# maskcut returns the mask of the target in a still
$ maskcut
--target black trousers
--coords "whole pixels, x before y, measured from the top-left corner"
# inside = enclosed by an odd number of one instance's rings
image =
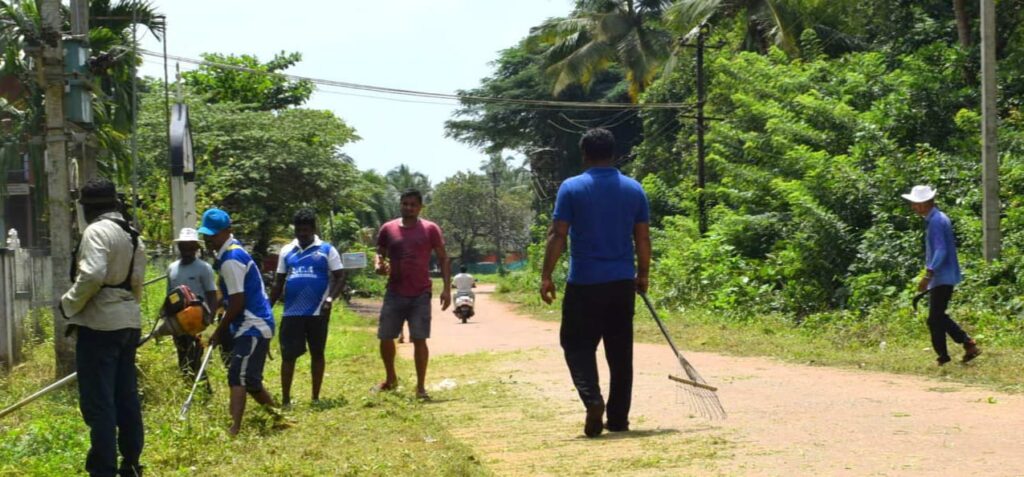
[[[201,365],[203,351],[198,337],[189,335],[175,336],[174,341],[177,352],[179,368],[184,375],[194,378],[198,372]]]
[[[963,344],[970,340],[967,334],[946,312],[953,293],[954,287],[950,285],[935,286],[930,293],[929,312],[927,323],[931,336],[932,345],[935,351],[941,359],[949,358],[946,339],[947,333],[957,344]]]
[[[99,331],[79,326],[76,350],[77,377],[80,397],[80,408],[84,419],[90,430],[91,446],[86,459],[86,469],[91,476],[133,476],[142,472],[139,462],[144,442],[143,424],[138,393],[136,366],[136,350],[140,337],[140,329],[124,329],[112,331]],[[117,453],[119,449],[122,457],[120,469],[117,465]]]
[[[596,354],[598,344],[603,340],[610,373],[610,386],[607,403],[607,419],[610,426],[627,426],[631,401],[633,375],[633,323],[635,299],[635,283],[633,279],[592,285],[567,285],[563,302],[560,341],[572,379],[581,399],[586,406],[603,402],[599,381]]]

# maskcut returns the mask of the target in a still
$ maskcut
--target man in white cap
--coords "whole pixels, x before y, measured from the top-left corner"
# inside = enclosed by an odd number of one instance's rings
[[[180,254],[180,259],[170,264],[167,270],[167,294],[181,285],[186,285],[198,296],[203,296],[205,302],[214,313],[218,304],[216,299],[217,290],[212,267],[206,262],[197,258],[200,247],[198,232],[192,228],[182,228],[177,239],[174,240]],[[201,362],[202,348],[197,336],[179,336],[174,338],[178,354],[179,368],[187,375],[195,376],[198,372]]]
[[[910,193],[901,196],[910,202],[912,210],[925,219],[926,225],[925,243],[926,247],[926,270],[918,285],[919,292],[930,291],[928,323],[933,347],[938,355],[937,362],[940,367],[951,360],[947,348],[946,337],[947,333],[956,343],[962,344],[965,350],[962,360],[966,363],[982,353],[972,338],[946,313],[954,288],[962,279],[951,221],[935,204],[936,191],[929,186],[919,185],[913,187]]]

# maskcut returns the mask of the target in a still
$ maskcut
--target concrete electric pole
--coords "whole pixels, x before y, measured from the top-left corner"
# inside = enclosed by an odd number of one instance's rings
[[[999,161],[997,143],[997,130],[998,112],[997,108],[996,45],[995,0],[981,0],[981,20],[982,128],[983,247],[983,255],[986,261],[1000,259],[1001,245],[999,183],[998,179],[999,169]]]
[[[60,0],[42,0],[39,2],[44,40],[41,64],[45,95],[46,141],[45,171],[47,176],[49,241],[52,264],[52,287],[54,338],[57,378],[63,377],[75,370],[74,340],[65,336],[67,324],[59,308],[60,297],[70,287],[71,247],[71,205],[69,174],[66,152],[66,136],[63,99],[65,88],[61,6]]]

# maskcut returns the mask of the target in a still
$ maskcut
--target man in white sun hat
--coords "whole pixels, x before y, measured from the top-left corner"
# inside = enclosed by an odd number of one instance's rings
[[[938,355],[937,362],[940,366],[951,361],[947,348],[946,337],[947,333],[956,343],[962,344],[965,350],[962,360],[968,362],[982,353],[972,338],[946,313],[954,288],[962,279],[951,221],[935,204],[936,191],[929,186],[919,185],[913,187],[911,193],[901,195],[911,203],[912,210],[926,221],[925,246],[926,244],[925,273],[917,285],[920,292],[930,291],[928,325],[934,350]]]
[[[181,285],[186,285],[198,296],[202,296],[206,304],[214,312],[217,306],[217,291],[213,268],[206,262],[197,258],[200,247],[200,240],[196,229],[186,227],[181,229],[178,237],[174,241],[181,258],[170,264],[167,270],[167,294]],[[175,336],[174,341],[177,349],[179,367],[184,374],[194,377],[199,370],[202,352],[197,336]]]

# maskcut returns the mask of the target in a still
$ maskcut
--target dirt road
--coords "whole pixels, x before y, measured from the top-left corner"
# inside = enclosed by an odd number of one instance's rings
[[[714,475],[918,475],[925,476],[948,475],[1024,476],[1024,397],[915,377],[796,365],[763,358],[747,358],[695,352],[686,354],[709,382],[720,386],[719,396],[730,417],[725,421],[707,422],[695,417],[665,375],[679,371],[668,346],[637,343],[635,350],[635,378],[632,414],[633,432],[639,435],[665,429],[679,434],[678,439],[700,436],[721,438],[730,442],[728,455],[715,457]],[[528,382],[541,398],[558,406],[562,420],[582,424],[582,409],[569,380],[558,343],[558,324],[527,318],[489,296],[489,287],[477,292],[477,315],[465,326],[435,304],[431,348],[433,356],[490,351],[533,350],[506,366],[519,380]],[[472,444],[497,463],[524,457],[506,456],[508,444],[488,446],[478,435]],[[656,465],[639,474],[690,475],[699,469],[660,473]],[[400,352],[411,358],[411,346],[403,345]],[[559,439],[538,429],[538,438]],[[606,367],[601,368],[602,381],[607,377]]]

